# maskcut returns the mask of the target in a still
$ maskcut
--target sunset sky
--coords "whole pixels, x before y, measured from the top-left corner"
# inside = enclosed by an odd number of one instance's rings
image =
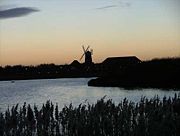
[[[35,65],[44,63],[67,64],[71,63],[75,59],[79,60],[82,54],[82,45],[90,45],[93,50],[93,62],[102,62],[105,58],[115,56],[126,56],[133,55],[143,60],[162,57],[180,57],[180,0],[0,0],[0,65],[14,65],[18,64],[27,65]]]

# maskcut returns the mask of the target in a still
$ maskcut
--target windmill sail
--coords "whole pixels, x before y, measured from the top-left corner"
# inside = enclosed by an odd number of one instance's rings
[[[92,64],[92,49],[89,51],[90,46],[89,46],[85,49],[84,45],[82,46],[83,52],[83,53],[81,57],[80,58],[81,61],[84,56],[85,58],[85,64],[89,64],[87,65]]]
[[[83,57],[84,57],[85,53],[84,52],[80,58],[81,61]]]

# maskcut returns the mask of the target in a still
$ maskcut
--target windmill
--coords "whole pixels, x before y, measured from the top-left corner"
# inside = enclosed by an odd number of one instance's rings
[[[89,65],[92,64],[92,55],[93,51],[91,48],[89,51],[90,46],[89,46],[85,49],[84,45],[83,47],[82,45],[83,52],[84,52],[81,57],[80,60],[82,60],[82,59],[85,55],[85,64]]]

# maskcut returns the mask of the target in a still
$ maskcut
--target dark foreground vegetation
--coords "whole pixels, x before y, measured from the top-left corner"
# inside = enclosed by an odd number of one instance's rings
[[[128,67],[124,67],[120,69],[114,69],[116,68],[109,69],[102,75],[96,79],[92,79],[88,84],[90,86],[109,86],[113,87],[114,86],[118,87],[131,88],[152,88],[173,89],[180,89],[180,77],[179,79],[180,73],[180,58],[166,58],[162,59],[155,59],[148,61],[142,61],[142,62],[135,65],[132,65]]]
[[[105,101],[104,98],[91,105],[89,104],[81,104],[77,107],[73,107],[72,104],[66,106],[59,112],[58,105],[54,105],[49,101],[40,108],[35,105],[33,106],[24,104],[24,106],[19,108],[17,105],[5,111],[5,113],[0,113],[0,136],[32,136],[36,135],[41,136],[180,136],[180,96],[175,95],[173,98],[168,98],[164,97],[161,101],[158,97],[151,99],[147,99],[144,97],[137,103],[133,103],[125,99],[123,101],[116,105],[110,100]]]

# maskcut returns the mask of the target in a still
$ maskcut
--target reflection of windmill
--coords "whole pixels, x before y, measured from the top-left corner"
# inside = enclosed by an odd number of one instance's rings
[[[85,64],[90,65],[88,64],[92,64],[92,56],[93,50],[91,50],[93,49],[89,50],[90,46],[89,46],[85,49],[84,45],[83,47],[82,45],[83,51],[84,53],[82,55],[80,59],[81,61],[82,59],[85,55]]]

